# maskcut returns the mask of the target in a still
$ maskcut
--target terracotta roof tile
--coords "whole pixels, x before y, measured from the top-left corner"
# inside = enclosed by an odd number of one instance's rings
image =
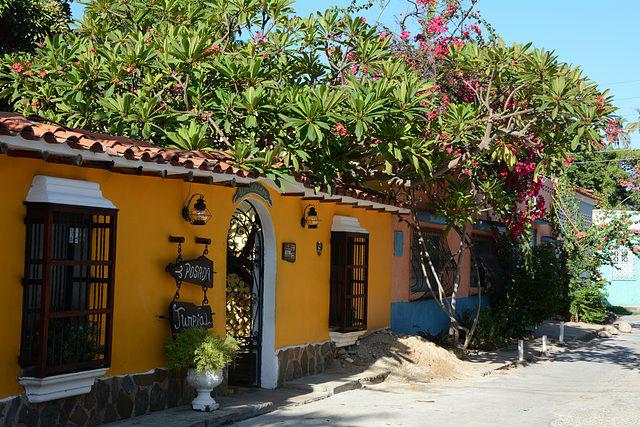
[[[131,169],[141,170],[142,166],[135,162],[140,161],[147,163],[166,164],[191,170],[196,169],[217,174],[234,175],[238,177],[256,179],[256,174],[233,166],[231,157],[223,152],[201,151],[191,151],[170,147],[163,147],[144,141],[134,140],[126,137],[109,135],[102,133],[70,128],[37,115],[25,116],[10,112],[0,112],[0,135],[9,136],[19,136],[28,141],[43,140],[48,143],[61,145],[66,144],[69,148],[80,151],[85,150],[95,153],[104,153],[111,157],[120,157],[132,162]],[[335,195],[384,204],[402,206],[399,202],[392,200],[385,195],[366,189],[357,189],[337,186],[334,190]],[[314,189],[314,181],[307,175],[291,171],[295,181],[310,189]]]
[[[24,139],[33,141],[42,140],[54,144],[67,144],[70,148],[78,150],[88,150],[95,153],[105,153],[113,157],[122,157],[131,161],[141,160],[161,164],[170,162],[172,166],[203,170],[236,175],[242,177],[249,177],[253,174],[238,168],[234,168],[228,163],[230,159],[223,153],[192,151],[183,150],[158,146],[144,141],[135,140],[125,137],[111,135],[83,130],[68,128],[39,116],[34,115],[27,117],[11,112],[0,112],[0,135],[20,136]]]

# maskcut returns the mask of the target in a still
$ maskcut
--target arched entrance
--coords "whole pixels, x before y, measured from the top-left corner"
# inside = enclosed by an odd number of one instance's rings
[[[227,241],[226,313],[226,332],[237,339],[241,347],[240,354],[235,364],[229,367],[229,385],[261,387],[261,365],[263,325],[264,271],[264,238],[259,215],[253,205],[246,200],[241,202],[234,212],[231,218]]]

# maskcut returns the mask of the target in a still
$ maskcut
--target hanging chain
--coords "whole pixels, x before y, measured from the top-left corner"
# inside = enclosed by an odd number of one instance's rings
[[[202,303],[203,306],[208,304],[209,302],[207,296],[207,287],[203,285],[202,288],[204,295],[204,297]],[[205,244],[204,253],[203,251],[203,256],[206,256],[208,253],[208,244]]]
[[[202,289],[204,293],[204,297],[202,303],[203,306],[208,304],[209,302],[207,296],[207,288],[206,286],[202,286]]]
[[[177,289],[174,296],[173,301],[175,301],[179,299],[180,295],[179,293],[181,286],[182,281],[178,279],[176,279],[176,283]],[[183,261],[181,253],[182,252],[181,243],[178,243],[178,255],[176,259],[176,264],[179,264]]]

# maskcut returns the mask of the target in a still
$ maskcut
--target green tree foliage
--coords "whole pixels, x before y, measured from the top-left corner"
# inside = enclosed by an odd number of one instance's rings
[[[523,46],[481,45],[448,46],[440,71],[452,92],[431,90],[435,82],[423,79],[393,47],[390,36],[381,34],[361,19],[335,9],[307,17],[295,17],[291,0],[216,0],[205,2],[169,0],[100,0],[87,5],[81,29],[65,36],[53,36],[30,58],[15,56],[4,58],[3,96],[9,96],[16,109],[26,114],[35,113],[72,126],[192,149],[226,150],[240,166],[264,171],[272,176],[288,174],[291,169],[308,171],[317,178],[319,186],[328,186],[340,179],[362,184],[372,181],[415,185],[467,169],[473,176],[480,194],[493,195],[497,211],[503,212],[505,173],[516,169],[521,156],[538,163],[536,173],[550,169],[569,150],[590,149],[601,137],[612,109],[593,83],[549,53]],[[461,221],[476,209],[474,201],[443,198],[439,206]],[[482,173],[488,164],[499,165],[505,169]]]
[[[57,34],[64,34],[68,32],[71,19],[70,0],[0,0],[0,53],[25,52],[32,51],[39,42],[44,42],[46,36]]]
[[[505,272],[504,287],[498,291],[492,301],[499,317],[505,320],[506,337],[523,338],[527,327],[536,326],[560,312],[564,298],[563,292],[565,288],[561,279],[562,267],[561,260],[557,258],[553,246],[549,244],[544,244],[531,248],[532,266],[526,266],[526,258],[530,255],[523,250],[522,246],[503,236],[501,240],[500,251],[500,258]]]
[[[631,122],[626,125],[625,128],[626,132],[630,134],[632,133],[640,130],[640,120],[635,122]],[[640,119],[640,113],[640,109],[635,109],[638,114]]]
[[[552,244],[543,244],[525,251],[520,243],[503,235],[499,239],[499,253],[504,272],[504,282],[491,297],[491,306],[483,310],[479,316],[476,330],[471,342],[472,347],[486,350],[498,348],[516,338],[524,338],[529,327],[538,325],[560,312],[566,302],[566,286],[562,278],[562,260],[557,257]]]
[[[574,187],[562,178],[557,185],[554,221],[556,232],[564,241],[561,247],[565,264],[564,271],[569,315],[573,320],[597,323],[602,323],[606,317],[606,286],[609,282],[600,275],[600,268],[605,265],[614,265],[614,254],[621,248],[627,248],[631,254],[640,254],[640,233],[629,228],[633,224],[628,214],[623,211],[608,211],[603,219],[599,219],[589,224],[581,214],[574,196]]]
[[[640,150],[607,148],[607,149],[589,153],[575,153],[572,158],[573,162],[562,169],[567,179],[571,182],[583,188],[595,191],[596,195],[600,197],[600,205],[604,208],[631,209],[635,210],[640,208],[640,193],[626,184],[637,179],[633,178],[636,173],[634,169],[640,158]]]

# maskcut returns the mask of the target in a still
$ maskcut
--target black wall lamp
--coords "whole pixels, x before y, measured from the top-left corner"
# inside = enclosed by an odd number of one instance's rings
[[[182,209],[182,216],[185,220],[191,224],[196,225],[205,225],[210,218],[211,214],[207,208],[204,200],[204,196],[199,193],[195,193],[189,200]],[[199,196],[197,200],[194,204],[192,209],[189,208],[194,197]]]
[[[316,207],[310,204],[305,207],[303,212],[303,216],[301,220],[301,225],[303,228],[306,226],[310,229],[314,229],[318,227],[320,220],[317,215],[315,208]]]

